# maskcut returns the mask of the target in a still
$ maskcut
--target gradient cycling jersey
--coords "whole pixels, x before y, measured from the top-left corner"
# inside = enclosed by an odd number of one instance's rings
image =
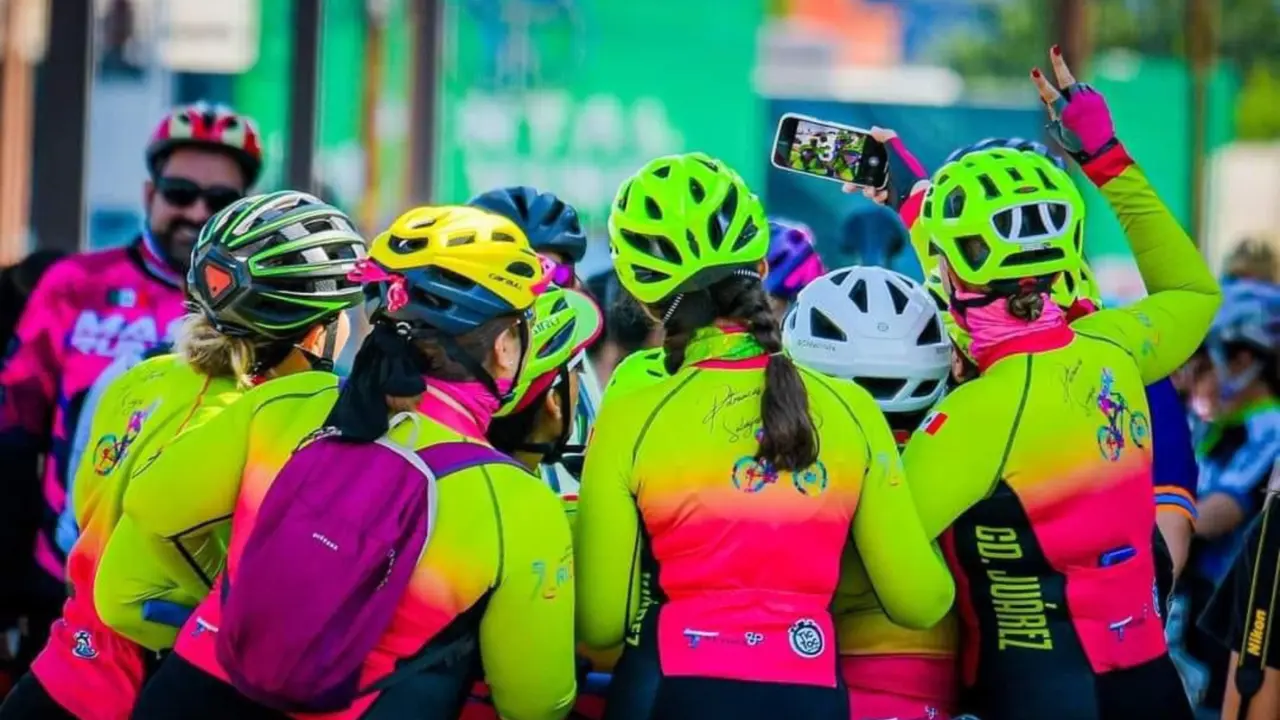
[[[383,692],[360,698],[350,709],[324,718],[398,718],[419,715],[428,707],[431,716],[454,717],[474,679],[471,668],[481,661],[498,710],[509,718],[559,718],[567,712],[575,695],[572,550],[568,525],[558,499],[537,478],[514,467],[486,465],[449,475],[438,483],[440,511],[433,534],[390,627],[363,665],[362,685],[382,677],[402,662],[452,638],[474,639],[465,659],[440,670],[413,675]],[[218,417],[167,446],[151,465],[136,473],[124,502],[127,514],[149,533],[193,544],[212,524],[233,516],[226,571],[234,578],[237,562],[267,489],[296,446],[323,423],[337,398],[337,378],[326,373],[306,372],[272,380],[253,389]],[[218,581],[178,636],[174,651],[193,666],[226,681],[213,650],[221,614]],[[441,442],[484,438],[473,422],[435,400],[415,439],[418,448]],[[391,432],[394,440],[409,443],[413,425],[405,422]]]
[[[1247,519],[1251,518],[1261,509],[1265,486],[1274,465],[1280,458],[1280,402],[1269,398],[1248,405],[1233,414],[1203,426],[1196,453],[1200,456],[1200,474],[1199,495],[1206,498],[1215,494],[1224,494],[1236,502]],[[1194,574],[1216,585],[1227,573],[1241,546],[1248,524],[1247,520],[1241,526],[1221,537],[1208,541],[1197,541],[1191,565]]]
[[[1187,703],[1169,661],[1153,591],[1150,412],[1143,389],[1184,362],[1202,341],[1220,301],[1219,289],[1199,253],[1119,146],[1086,167],[1117,211],[1151,295],[1123,310],[1104,310],[1000,345],[984,363],[981,376],[948,394],[911,438],[904,453],[905,471],[927,532],[945,532],[944,547],[957,577],[959,614],[968,638],[961,651],[962,679],[976,704],[966,709],[986,719],[1111,717],[1128,703],[1144,703],[1151,717],[1180,717]]]
[[[613,682],[645,687],[648,679],[627,676],[628,668],[651,672],[651,663],[628,661],[632,654],[659,658],[662,676],[708,678],[829,688],[838,687],[834,623],[830,609],[850,528],[883,604],[904,624],[927,628],[941,618],[951,603],[951,581],[935,549],[921,533],[900,468],[892,433],[871,396],[860,388],[800,369],[819,436],[820,460],[807,469],[777,472],[756,459],[766,356],[746,333],[705,329],[694,336],[681,371],[641,393],[633,392],[608,398],[597,421],[586,459],[577,526],[578,628],[583,641],[594,647],[611,647],[626,638],[627,646]]]
[[[234,380],[210,379],[199,374],[173,355],[145,361],[118,379],[103,395],[91,427],[92,447],[77,469],[73,502],[78,523],[84,530],[68,555],[68,595],[61,618],[54,624],[48,644],[32,665],[32,671],[52,698],[79,718],[127,718],[143,681],[144,666],[141,648],[110,630],[94,604],[98,563],[120,516],[122,498],[132,473],[181,430],[199,425],[240,395]]]
[[[67,457],[83,398],[100,373],[120,355],[139,354],[172,336],[184,309],[181,282],[140,240],[126,247],[76,255],[60,260],[41,279],[32,294],[0,372],[0,465],[16,472],[14,482],[35,482],[23,476],[32,471],[38,453],[48,452],[43,472],[42,492],[46,508],[35,543],[35,560],[43,572],[31,581],[39,597],[59,601],[64,592],[64,556],[55,543],[57,520],[66,505]]]
[[[131,353],[117,357],[99,376],[86,394],[72,440],[67,466],[73,471],[68,478],[67,495],[74,497],[75,469],[79,467],[81,459],[93,440],[91,433],[94,414],[108,387],[116,380],[145,359],[171,352],[171,344],[162,343],[141,355]],[[79,530],[72,501],[64,510],[57,520],[56,545],[64,553],[69,553],[79,534]]]

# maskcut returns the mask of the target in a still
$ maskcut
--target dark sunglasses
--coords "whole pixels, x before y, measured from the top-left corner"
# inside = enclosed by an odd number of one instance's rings
[[[235,188],[217,185],[208,187],[203,187],[193,181],[184,178],[162,177],[156,181],[156,188],[167,203],[178,208],[190,207],[202,198],[210,213],[216,213],[244,197],[244,192]]]

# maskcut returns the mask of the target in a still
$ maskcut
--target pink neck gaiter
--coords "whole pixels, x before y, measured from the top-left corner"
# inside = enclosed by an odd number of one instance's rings
[[[493,416],[500,407],[500,402],[483,383],[476,381],[454,382],[427,377],[427,390],[419,406],[419,411],[436,421],[461,434],[477,439],[483,440]],[[512,388],[512,379],[497,379],[496,384],[501,392],[506,393]],[[434,393],[446,395],[454,404],[445,401]],[[466,412],[461,412],[455,404]]]
[[[960,311],[953,302],[950,310],[958,326],[967,331],[971,338],[971,353],[980,366],[988,364],[983,358],[1001,344],[1042,331],[1066,326],[1066,316],[1060,307],[1043,293],[1044,308],[1041,314],[1035,321],[1027,322],[1016,318],[1009,313],[1007,298],[1002,298],[982,306],[972,306]],[[981,294],[954,289],[955,297],[961,300],[983,298]]]

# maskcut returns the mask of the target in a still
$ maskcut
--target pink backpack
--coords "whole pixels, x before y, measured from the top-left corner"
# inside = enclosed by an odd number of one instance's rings
[[[285,712],[327,712],[347,708],[359,695],[387,688],[392,678],[382,678],[366,689],[358,687],[362,664],[389,626],[417,564],[429,542],[437,510],[436,481],[452,473],[486,464],[522,465],[489,446],[470,442],[441,443],[416,452],[383,437],[370,444],[345,441],[333,433],[321,434],[292,454],[267,492],[254,527],[241,555],[234,583],[223,573],[222,618],[216,646],[217,658],[239,693],[265,706]],[[407,417],[417,423],[419,416],[404,412],[391,420],[392,427]]]

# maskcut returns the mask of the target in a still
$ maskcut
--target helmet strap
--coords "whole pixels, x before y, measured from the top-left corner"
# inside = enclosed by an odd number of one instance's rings
[[[558,462],[566,452],[579,453],[584,452],[585,447],[580,445],[569,445],[569,439],[575,426],[575,418],[568,412],[571,406],[569,377],[570,371],[566,365],[558,370],[558,381],[554,387],[561,409],[561,427],[559,435],[553,443],[520,443],[515,449],[519,451],[542,454],[542,464],[548,464]]]
[[[513,395],[519,382],[529,348],[529,329],[525,315],[521,314],[517,321],[521,336],[520,351],[516,373],[512,380],[511,388],[504,392],[500,390],[494,377],[484,368],[483,364],[464,350],[458,343],[454,336],[442,332],[438,337],[448,357],[462,365],[473,378],[482,384],[498,400],[500,405],[508,402]]]
[[[324,326],[326,335],[323,349],[321,354],[317,355],[300,346],[295,344],[294,347],[303,353],[313,370],[324,372],[332,372],[335,366],[335,355],[338,325],[340,325],[336,317]]]

